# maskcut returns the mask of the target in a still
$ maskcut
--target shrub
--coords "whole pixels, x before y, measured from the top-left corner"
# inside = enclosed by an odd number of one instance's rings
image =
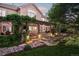
[[[63,40],[65,41],[64,44],[67,45],[79,46],[79,36],[78,35],[74,35],[74,36],[65,37]]]
[[[17,45],[20,43],[19,35],[9,35],[7,36],[0,36],[0,47],[7,47]]]
[[[31,46],[30,45],[26,45],[24,49],[25,50],[30,50],[31,48]]]
[[[76,30],[73,28],[69,28],[68,27],[67,32],[72,34],[75,33]]]
[[[67,29],[63,28],[62,30],[61,28],[61,33],[66,33]]]

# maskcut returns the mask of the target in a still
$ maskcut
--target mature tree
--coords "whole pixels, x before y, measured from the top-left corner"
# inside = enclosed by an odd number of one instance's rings
[[[56,22],[60,22],[63,21],[64,22],[68,20],[69,21],[70,21],[74,20],[75,22],[75,20],[78,16],[79,12],[79,6],[78,8],[79,4],[53,4],[53,5],[48,14],[50,21]]]
[[[58,25],[59,27],[59,24],[67,24],[65,23],[70,24],[72,23],[73,25],[78,24],[79,24],[79,4],[72,4],[74,3],[70,4],[69,3],[65,4],[64,3],[62,4],[53,4],[53,5],[48,14],[50,21],[56,24],[59,23]]]

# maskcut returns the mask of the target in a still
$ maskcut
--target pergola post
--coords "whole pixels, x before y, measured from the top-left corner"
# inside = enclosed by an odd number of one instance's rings
[[[40,32],[40,24],[36,24],[38,25],[38,35]]]
[[[29,32],[29,26],[27,21],[26,23],[26,33],[28,36]]]

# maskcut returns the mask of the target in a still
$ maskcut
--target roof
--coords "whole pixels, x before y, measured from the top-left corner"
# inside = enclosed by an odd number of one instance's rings
[[[16,11],[17,11],[21,8],[19,7],[24,7],[29,5],[30,4],[35,7],[42,16],[42,17],[46,18],[46,16],[44,16],[40,9],[33,3],[26,3],[21,6],[18,7],[16,6],[3,3],[0,3],[0,7],[6,8],[9,9]]]
[[[33,23],[44,25],[42,24],[48,25],[52,25],[54,23],[42,21],[37,20]],[[32,23],[34,22],[28,21],[28,23]]]
[[[2,7],[13,10],[17,11],[18,9],[18,7],[12,5],[1,3],[0,2],[0,7]]]
[[[19,7],[24,7],[30,5],[34,6],[43,17],[45,17],[39,8],[33,3],[26,3],[28,4],[24,4],[21,6]]]

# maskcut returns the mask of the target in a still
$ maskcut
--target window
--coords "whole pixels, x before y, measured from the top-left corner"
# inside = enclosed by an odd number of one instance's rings
[[[0,16],[6,16],[6,11],[4,10],[0,10]]]
[[[41,17],[42,21],[46,21],[44,20],[46,19],[42,18]]]
[[[40,32],[45,32],[46,30],[46,26],[44,25],[40,25]]]
[[[32,33],[38,33],[38,29],[37,26],[29,26],[29,32]]]
[[[28,16],[33,17],[37,16],[36,15],[36,13],[34,11],[30,10],[28,10]]]
[[[12,33],[12,23],[10,22],[0,22],[1,26],[0,27],[0,35],[2,32],[4,36],[4,34],[8,35]]]
[[[2,10],[2,16],[6,16],[6,11],[4,10]]]
[[[48,20],[44,18],[41,18],[41,21],[45,21],[48,22]]]
[[[30,13],[29,11],[28,16],[33,17],[35,17],[35,14],[31,12]]]
[[[3,26],[3,32],[4,32],[8,31],[6,30],[6,26]]]
[[[7,31],[11,32],[11,27],[3,26],[3,32],[7,32]]]

